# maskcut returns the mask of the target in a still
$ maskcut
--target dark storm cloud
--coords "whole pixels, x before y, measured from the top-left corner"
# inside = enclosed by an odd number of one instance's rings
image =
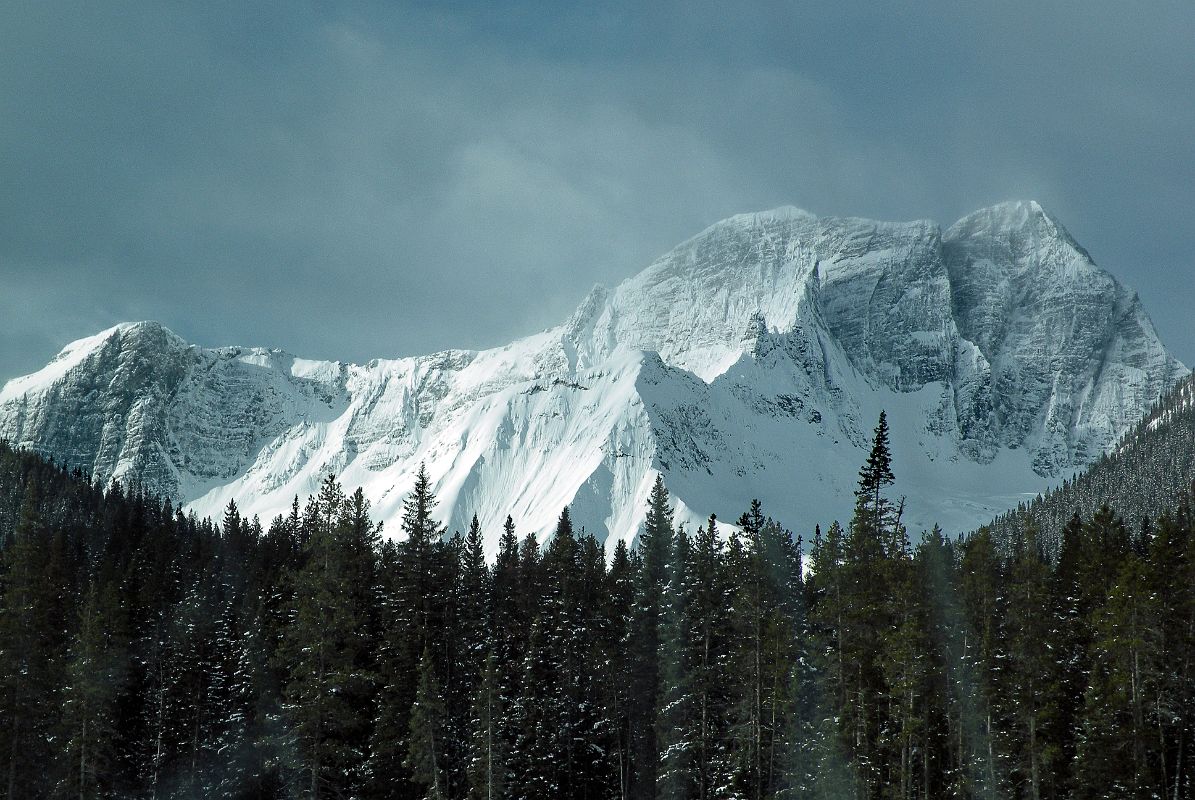
[[[594,4],[568,12],[552,4],[407,5],[77,4],[8,2],[0,35],[0,379],[35,369],[67,341],[124,319],[155,318],[200,344],[265,344],[311,356],[354,359],[498,344],[562,320],[594,282],[616,283],[677,242],[727,214],[791,203],[816,212],[949,222],[977,207],[1008,198],[1036,198],[1054,212],[1103,265],[1140,291],[1166,342],[1187,363],[1195,362],[1195,340],[1184,319],[1195,300],[1192,140],[1195,10],[1187,3],[932,4]]]

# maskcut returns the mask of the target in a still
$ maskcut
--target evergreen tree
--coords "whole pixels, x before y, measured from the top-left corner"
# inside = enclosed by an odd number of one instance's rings
[[[1085,692],[1090,680],[1091,613],[1098,599],[1092,594],[1089,583],[1095,573],[1094,561],[1100,554],[1090,546],[1080,517],[1077,511],[1062,531],[1059,555],[1050,578],[1049,639],[1055,657],[1047,664],[1051,695],[1047,734],[1053,748],[1052,759],[1056,773],[1051,777],[1056,796],[1069,796],[1073,790],[1076,732],[1080,725]]]
[[[873,436],[872,448],[867,461],[860,470],[856,498],[855,514],[852,520],[852,532],[859,530],[865,531],[868,536],[874,538],[882,548],[889,548],[890,538],[897,533],[900,507],[893,505],[884,492],[885,488],[893,484],[895,480],[891,467],[891,457],[888,425],[885,411],[881,411]]]
[[[661,703],[660,632],[663,594],[669,579],[668,566],[672,557],[673,511],[669,504],[669,496],[661,476],[657,476],[647,503],[647,514],[639,543],[640,565],[637,575],[628,646],[629,668],[631,672],[630,695],[630,769],[627,782],[628,797],[637,799],[655,797],[660,747],[653,723]]]
[[[967,679],[958,730],[966,738],[960,748],[962,758],[970,757],[971,770],[964,783],[978,798],[1003,797],[1007,786],[1009,769],[1002,698],[1009,690],[1015,691],[1005,667],[1009,662],[1005,640],[1005,611],[1008,602],[1004,566],[989,530],[982,529],[964,545],[960,591],[968,624],[963,666]]]
[[[882,772],[887,790],[902,799],[928,794],[928,760],[931,756],[932,708],[936,686],[932,676],[939,666],[931,660],[931,636],[922,565],[914,562],[900,523],[892,536],[894,544],[886,557],[884,582],[889,591],[890,627],[881,631],[883,684],[886,698],[885,721],[878,744],[886,765]]]
[[[496,741],[492,749],[501,755],[512,753],[518,737],[518,722],[513,712],[521,693],[523,664],[529,646],[530,620],[526,615],[527,607],[523,601],[523,565],[520,558],[520,547],[512,518],[508,516],[505,521],[493,570],[491,624],[497,684],[497,703],[486,701],[491,708],[497,707],[497,717],[494,722]],[[506,787],[513,778],[509,758],[493,761],[493,786]]]
[[[887,499],[884,489],[893,483],[886,417],[882,411],[874,434],[872,450],[866,463],[860,471],[854,515],[843,548],[843,564],[840,637],[841,641],[843,707],[841,731],[854,757],[857,777],[856,796],[861,800],[879,797],[884,779],[884,755],[881,751],[881,736],[887,735],[890,722],[886,700],[888,689],[883,662],[885,632],[895,627],[896,622],[887,598],[892,589],[887,560],[901,548],[903,531],[898,508]]]
[[[115,706],[124,682],[126,667],[125,644],[120,637],[118,601],[111,586],[103,592],[94,583],[89,586],[80,610],[77,631],[71,645],[63,708],[64,768],[60,794],[85,800],[111,796],[116,754]]]
[[[691,615],[692,586],[690,580],[690,543],[688,537],[682,529],[676,532],[673,560],[664,600],[660,638],[661,696],[655,723],[655,733],[660,745],[660,753],[656,795],[662,800],[680,800],[697,796],[697,751],[701,728],[701,718],[695,685]]]
[[[368,782],[365,793],[368,798],[415,797],[408,769],[405,764],[410,726],[410,712],[416,690],[417,664],[410,664],[410,650],[404,634],[389,627],[409,617],[409,610],[400,606],[399,577],[401,573],[398,546],[388,541],[381,549],[380,567],[379,614],[384,632],[379,636],[376,653],[380,678],[367,765]]]
[[[201,776],[202,795],[214,798],[239,798],[257,780],[255,755],[249,734],[254,710],[254,693],[248,645],[233,600],[227,599],[216,619],[209,710],[211,722],[202,745],[204,758]]]
[[[480,524],[475,514],[463,542],[454,539],[458,561],[451,599],[453,622],[448,628],[445,684],[443,689],[447,714],[443,746],[447,794],[460,797],[467,790],[468,778],[466,771],[473,722],[474,702],[486,660],[492,652],[490,627],[491,579],[485,560]]]
[[[410,743],[405,763],[415,784],[423,788],[422,796],[428,800],[440,800],[444,799],[443,750],[444,724],[446,715],[436,675],[436,668],[429,650],[425,649],[419,663],[417,691],[410,717]]]
[[[519,592],[516,597],[517,608],[516,623],[520,629],[522,641],[525,649],[530,647],[531,627],[542,611],[547,590],[541,550],[535,533],[529,532],[521,540],[518,553]]]
[[[437,571],[437,558],[440,554],[444,530],[431,516],[438,502],[431,487],[431,481],[425,466],[421,463],[412,492],[404,500],[402,526],[406,539],[400,551],[404,557],[402,561],[404,606],[410,609],[411,618],[407,622],[411,631],[411,639],[420,649],[428,643],[429,628],[435,621],[433,616]]]
[[[679,594],[684,598],[682,613],[669,614],[669,660],[678,668],[665,687],[665,713],[660,717],[669,730],[662,738],[660,797],[731,798],[740,796],[732,781],[732,756],[726,736],[730,723],[731,699],[728,687],[731,667],[730,637],[731,587],[727,570],[725,545],[719,534],[715,516],[711,516],[704,527],[700,527],[688,552]]]
[[[578,538],[567,507],[561,514],[541,564],[544,592],[542,609],[535,623],[537,647],[529,650],[519,709],[537,706],[533,714],[523,716],[521,745],[512,756],[512,762],[530,760],[549,765],[550,776],[528,776],[523,785],[530,791],[548,791],[549,785],[558,796],[583,798],[600,796],[609,782],[610,764],[605,755],[609,733],[607,721],[599,706],[602,701],[600,669],[603,660],[601,623],[605,583],[605,558],[594,537],[582,534]],[[527,728],[533,718],[536,730],[530,735]]]
[[[631,748],[633,719],[637,716],[632,706],[632,657],[628,651],[628,647],[637,573],[626,542],[620,539],[616,545],[607,576],[604,592],[604,625],[601,632],[602,670],[601,678],[604,682],[603,707],[605,715],[612,784],[608,796],[624,800],[629,796],[631,776]],[[654,708],[651,721],[654,727]]]
[[[1013,752],[1013,779],[1026,796],[1036,800],[1046,795],[1048,781],[1053,774],[1053,753],[1044,734],[1051,713],[1049,692],[1051,671],[1050,654],[1042,645],[1048,635],[1049,618],[1042,611],[1048,607],[1048,567],[1034,528],[1029,526],[1025,540],[1019,543],[1011,563],[1006,630],[1010,686],[1017,687],[1004,697],[1017,733],[1017,745]]]
[[[608,552],[565,511],[542,551],[534,534],[520,541],[507,517],[492,570],[485,564],[480,524],[445,542],[425,469],[407,501],[402,540],[383,541],[361,490],[348,497],[331,476],[304,508],[298,499],[265,530],[232,502],[216,525],[154,497],[137,484],[92,485],[86,476],[0,444],[0,797],[471,798],[828,798],[1190,798],[1195,770],[1195,549],[1189,495],[1129,528],[1114,504],[1092,505],[1089,517],[1069,513],[1050,531],[1020,519],[1010,539],[986,529],[953,542],[935,528],[912,547],[895,501],[885,419],[860,478],[851,526],[815,530],[809,575],[802,570],[801,544],[755,502],[726,538],[712,516],[694,539],[674,530],[666,490],[657,481],[637,551],[618,541]]]
[[[467,767],[469,800],[495,800],[504,797],[508,772],[506,765],[505,743],[500,725],[505,715],[500,682],[502,678],[492,652],[487,654],[480,680],[473,701]]]
[[[801,592],[800,559],[790,533],[763,515],[760,502],[756,499],[738,521],[741,535],[734,535],[727,564],[734,587],[732,624],[736,646],[732,655],[733,701],[731,731],[736,787],[745,797],[760,798],[773,795],[778,776],[777,752],[792,699],[786,689],[792,679],[795,666],[795,636],[796,596]]]
[[[437,687],[446,664],[449,638],[446,626],[457,556],[443,540],[444,530],[431,516],[438,503],[426,467],[421,464],[411,493],[404,499],[402,529],[405,538],[394,551],[389,570],[382,575],[382,635],[377,658],[383,678],[377,696],[369,761],[369,794],[379,797],[404,796],[411,778],[408,738],[422,654],[428,650],[437,670]]]
[[[958,574],[960,549],[935,526],[916,549],[915,566],[920,575],[924,616],[925,654],[929,661],[929,668],[924,676],[927,706],[925,748],[922,755],[922,791],[931,795],[984,797],[982,775],[983,762],[979,684],[972,655],[975,637],[969,626]]]
[[[813,567],[807,590],[810,600],[810,615],[812,631],[816,640],[823,643],[823,649],[815,655],[824,683],[822,690],[836,708],[846,704],[847,680],[845,660],[844,635],[846,631],[846,584],[847,574],[843,530],[838,521],[834,521],[823,538],[820,528],[816,531],[811,556]]]

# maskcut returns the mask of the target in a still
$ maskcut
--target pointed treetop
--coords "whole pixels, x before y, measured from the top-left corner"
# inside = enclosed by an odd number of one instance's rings
[[[859,472],[859,489],[857,494],[873,495],[881,488],[892,484],[895,480],[891,467],[891,455],[889,439],[889,431],[885,411],[881,411],[877,425],[874,430],[872,450],[866,463]]]
[[[566,505],[559,516],[555,533],[556,537],[565,537],[572,538],[574,534],[569,508]]]
[[[752,499],[749,510],[741,515],[738,521],[738,525],[742,530],[745,536],[749,539],[755,538],[762,532],[765,521],[762,511],[762,507],[761,502],[757,499]]]
[[[415,484],[410,494],[404,499],[403,508],[402,529],[412,544],[425,545],[442,538],[444,530],[433,521],[431,515],[438,502],[432,489],[432,484],[427,472],[425,463],[421,463],[416,478]]]
[[[478,516],[474,514],[471,520],[470,525],[465,538],[465,546],[471,550],[482,548],[482,534]]]

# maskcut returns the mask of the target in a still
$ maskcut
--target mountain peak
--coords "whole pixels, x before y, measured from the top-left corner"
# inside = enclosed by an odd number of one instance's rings
[[[82,342],[107,340],[118,336],[139,335],[162,336],[172,339],[183,340],[163,323],[155,320],[141,320],[120,322],[94,335],[77,341],[68,345],[64,350],[73,348]]]
[[[736,214],[718,222],[706,229],[707,231],[726,226],[756,226],[778,222],[785,222],[795,220],[817,220],[818,216],[802,208],[791,205],[785,205],[766,210]]]
[[[80,365],[98,351],[114,343],[128,341],[135,346],[143,346],[150,343],[164,344],[168,342],[177,346],[186,347],[186,342],[160,323],[154,321],[121,322],[95,334],[70,342],[41,370],[11,380],[0,388],[0,403],[16,399],[31,391],[36,391],[49,386],[60,380],[69,372]]]
[[[1071,235],[1062,223],[1035,200],[1016,200],[1003,202],[972,212],[959,220],[946,231],[944,238],[955,240],[965,239],[982,240],[993,239],[1009,241],[1024,241],[1035,247],[1051,243],[1061,243],[1077,253],[1085,260],[1094,265],[1091,256]]]
[[[712,223],[698,233],[673,248],[673,252],[684,250],[713,236],[730,231],[739,232],[790,224],[796,222],[815,223],[820,219],[818,215],[793,205],[785,205],[761,211],[738,213]]]
[[[956,225],[968,221],[983,222],[993,227],[1008,228],[1018,228],[1034,220],[1045,219],[1055,223],[1053,216],[1049,214],[1037,200],[1007,200],[978,209],[966,215],[958,221]]]

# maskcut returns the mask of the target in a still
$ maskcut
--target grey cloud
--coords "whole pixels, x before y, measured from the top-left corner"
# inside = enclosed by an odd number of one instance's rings
[[[723,4],[612,4],[567,10],[551,5],[360,4],[327,9],[296,4],[105,5],[50,3],[11,4],[0,39],[0,379],[36,368],[65,342],[125,318],[157,318],[200,344],[265,344],[316,357],[355,359],[496,344],[560,321],[594,282],[615,283],[682,239],[727,214],[791,203],[822,213],[950,221],[979,206],[1011,197],[1034,197],[1054,211],[1102,264],[1139,289],[1166,342],[1189,364],[1195,360],[1185,309],[1195,303],[1191,215],[1195,165],[1187,153],[1195,118],[1186,83],[1195,71],[1195,10],[1181,4],[892,4],[879,11],[833,3],[752,3],[730,13]]]

